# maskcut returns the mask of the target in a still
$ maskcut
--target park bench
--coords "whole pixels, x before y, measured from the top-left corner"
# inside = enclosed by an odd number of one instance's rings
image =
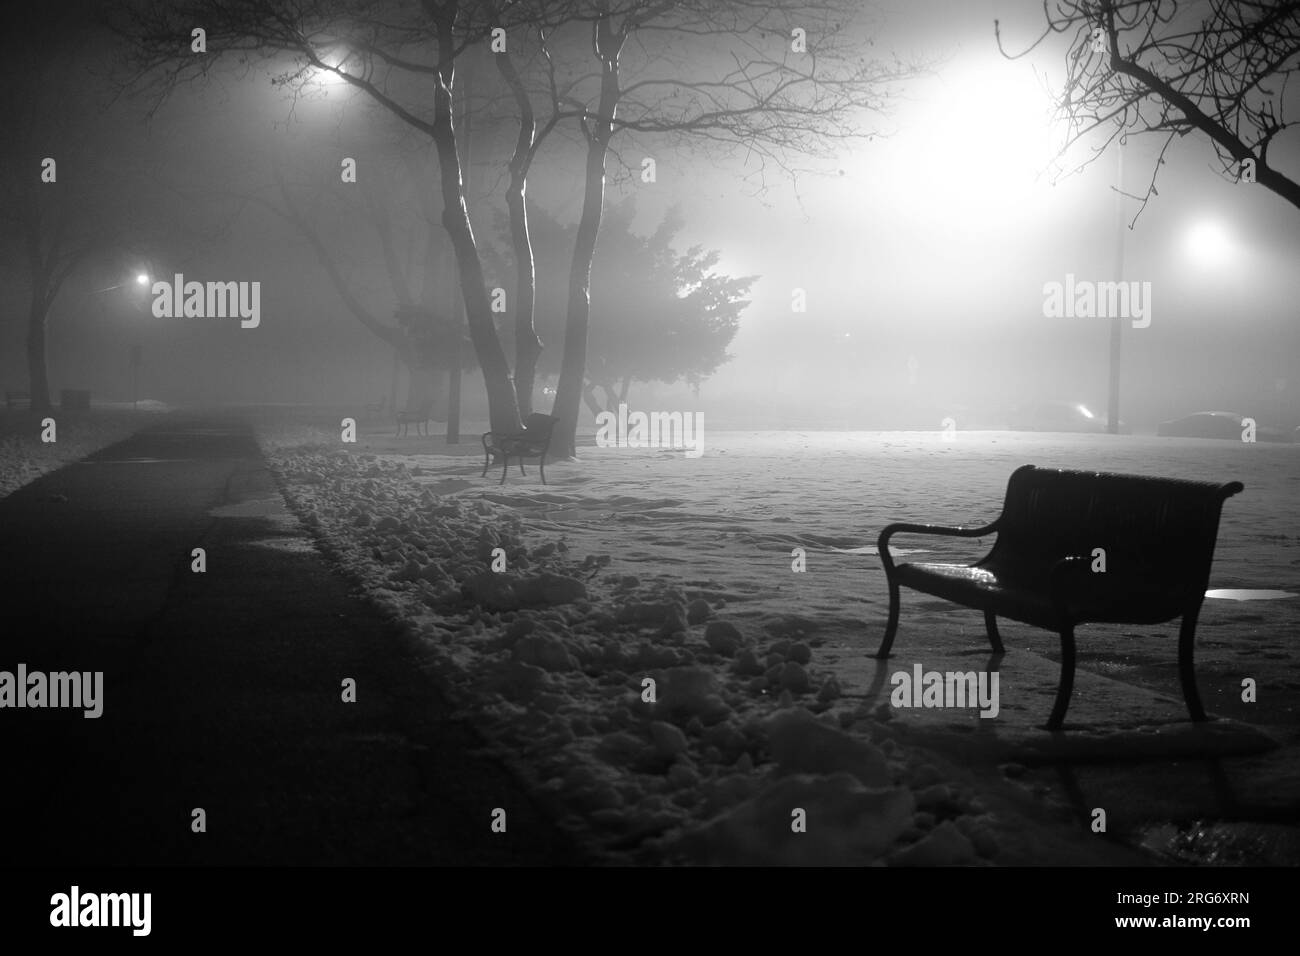
[[[433,404],[432,399],[409,406],[397,413],[397,436],[405,436],[409,434],[409,426],[414,423],[417,428],[417,434],[427,436],[427,424],[431,417]]]
[[[501,459],[503,467],[501,485],[505,482],[510,457],[517,458],[521,474],[525,474],[523,463],[525,458],[538,458],[542,484],[546,484],[544,467],[554,426],[559,421],[558,417],[533,412],[525,421],[523,432],[509,433],[486,432],[482,436],[485,453],[485,464],[481,477],[485,477],[493,460]]]
[[[1004,652],[996,619],[1002,617],[1059,633],[1061,645],[1060,679],[1047,730],[1060,730],[1071,698],[1075,661],[1075,626],[1086,623],[1160,624],[1181,616],[1178,657],[1182,693],[1192,720],[1207,719],[1196,688],[1193,664],[1194,631],[1208,582],[1223,501],[1244,489],[1239,481],[1226,484],[1095,472],[1044,469],[1026,464],[1011,474],[1001,515],[986,527],[968,528],[899,523],[887,525],[879,534],[878,549],[887,577],[890,605],[886,633],[875,657],[887,659],[898,627],[900,585],[984,612],[987,634],[995,655]],[[997,539],[988,555],[972,564],[894,563],[888,540],[898,532],[980,538],[996,531]]]
[[[30,395],[27,391],[11,390],[6,390],[5,395],[6,407],[11,408],[20,406],[25,407],[30,406]]]

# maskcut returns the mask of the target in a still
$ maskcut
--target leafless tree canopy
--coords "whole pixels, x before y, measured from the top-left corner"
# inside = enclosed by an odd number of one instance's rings
[[[1069,136],[1063,152],[1100,130],[1106,136],[1085,165],[1116,141],[1136,131],[1165,137],[1143,204],[1156,194],[1155,182],[1166,151],[1174,140],[1194,132],[1211,140],[1225,174],[1237,180],[1246,161],[1254,160],[1256,181],[1300,209],[1300,187],[1294,174],[1270,166],[1269,147],[1284,131],[1300,123],[1294,106],[1287,107],[1288,85],[1300,68],[1300,2],[1293,0],[1050,0],[1044,3],[1045,30],[1028,49],[1032,50],[1053,34],[1067,37],[1066,74],[1059,107],[1069,123]]]
[[[532,323],[534,274],[523,194],[528,171],[540,143],[560,125],[577,127],[586,146],[583,216],[574,251],[564,365],[555,403],[564,454],[572,454],[584,372],[590,266],[599,229],[608,154],[616,136],[692,142],[699,149],[746,150],[746,174],[762,178],[767,163],[793,174],[792,157],[824,154],[830,141],[870,138],[865,118],[882,110],[895,82],[913,74],[912,67],[864,51],[860,0],[500,0],[493,2],[370,0],[133,0],[120,17],[120,32],[133,43],[134,87],[154,83],[161,99],[180,82],[206,75],[218,56],[191,56],[185,42],[192,29],[203,28],[208,49],[222,57],[273,65],[277,81],[296,94],[322,74],[332,74],[432,141],[438,158],[442,219],[455,252],[467,318],[488,390],[494,431],[518,430],[521,410],[529,411],[540,344]],[[473,114],[480,119],[494,103],[518,126],[506,196],[518,264],[516,354],[514,381],[492,321],[481,261],[465,200],[461,151],[453,102],[457,66],[472,47],[508,34],[516,38],[496,61],[503,87]]]

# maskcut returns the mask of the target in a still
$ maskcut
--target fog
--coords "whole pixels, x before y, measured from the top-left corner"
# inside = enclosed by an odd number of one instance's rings
[[[88,927],[162,936],[277,921],[298,936],[414,916],[428,935],[429,884],[403,867],[971,867],[963,892],[928,892],[935,913],[974,924],[1009,896],[986,867],[1025,867],[1023,901],[1070,898],[1090,901],[1069,927],[1241,927],[1260,915],[1238,870],[1226,891],[1141,893],[1115,879],[1117,867],[1295,866],[1300,800],[1297,483],[1300,479],[1300,115],[1300,5],[1292,0],[757,0],[57,0],[11,7],[0,37],[0,418],[0,741],[5,857],[31,892],[0,895],[4,927]],[[512,894],[512,922],[531,929],[573,901]],[[184,865],[185,877],[105,873]]]
[[[1008,49],[1023,50],[1041,29],[1039,9],[1022,4],[917,2],[880,6],[872,28],[875,47],[928,64],[928,73],[901,85],[884,114],[862,117],[880,137],[827,150],[793,180],[771,162],[762,171],[743,150],[706,154],[691,144],[629,138],[610,162],[606,209],[634,200],[636,229],[647,235],[674,206],[685,220],[675,246],[716,250],[721,274],[755,277],[726,361],[700,383],[631,382],[629,401],[708,412],[715,427],[937,428],[946,416],[973,427],[1005,427],[1024,406],[1043,400],[1081,404],[1105,418],[1109,324],[1105,318],[1045,317],[1045,284],[1075,279],[1151,283],[1149,326],[1123,325],[1121,417],[1134,428],[1198,410],[1229,409],[1290,427],[1300,416],[1299,384],[1290,372],[1300,345],[1297,211],[1260,185],[1233,184],[1215,170],[1213,150],[1203,138],[1185,137],[1170,148],[1151,202],[1124,201],[1122,274],[1117,275],[1116,150],[1073,173],[1051,168],[1061,129],[1051,125],[1044,83],[1060,85],[1063,52],[1049,44],[1014,62],[998,53],[992,23],[999,18]],[[296,101],[272,83],[265,65],[222,65],[204,82],[180,85],[151,117],[149,97],[122,94],[100,112],[89,150],[121,172],[129,216],[162,225],[140,240],[91,255],[69,277],[52,307],[47,336],[51,389],[84,388],[103,400],[155,399],[171,403],[375,403],[394,389],[394,352],[350,313],[303,233],[255,199],[274,198],[273,158],[277,160],[362,306],[389,324],[396,304],[377,237],[358,212],[376,197],[392,211],[396,251],[417,298],[449,314],[460,309],[447,247],[424,251],[427,224],[442,212],[434,177],[407,174],[437,168],[430,147],[357,93],[336,84]],[[480,119],[467,133],[470,211],[478,237],[503,251],[488,285],[514,290],[501,189],[512,129]],[[246,329],[233,320],[158,318],[133,275],[261,283],[260,324]],[[529,202],[571,224],[580,209],[581,167],[573,129],[563,129],[540,150],[529,184]],[[25,388],[27,281],[16,255],[3,273],[0,376],[8,388]],[[63,81],[74,99],[98,103],[117,48],[102,36],[76,54]],[[1161,142],[1134,135],[1123,148],[1123,188],[1144,194]],[[357,200],[326,193],[343,156],[357,159]],[[1293,177],[1300,168],[1296,136],[1287,133],[1272,146],[1271,165]],[[464,378],[466,420],[487,417],[481,374],[470,368]],[[484,99],[503,93],[486,60],[466,82]],[[539,314],[548,361],[557,364],[563,335]],[[658,164],[654,183],[638,176],[647,155]],[[138,387],[131,379],[132,347],[141,350]],[[1067,155],[1066,168],[1089,158],[1081,145]],[[399,404],[409,385],[399,372]]]

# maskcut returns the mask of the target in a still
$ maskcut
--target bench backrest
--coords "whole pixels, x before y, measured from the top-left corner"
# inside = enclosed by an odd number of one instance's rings
[[[524,432],[530,440],[544,441],[549,439],[550,434],[559,418],[541,413],[531,413],[524,422]]]
[[[1200,595],[1209,577],[1223,501],[1244,489],[1239,481],[1225,484],[1109,473],[1044,469],[1027,465],[1016,470],[1009,480],[996,543],[986,563],[1022,567],[1030,577],[1046,573],[1061,558],[1078,555],[1092,561],[1095,548],[1104,549],[1106,573]]]

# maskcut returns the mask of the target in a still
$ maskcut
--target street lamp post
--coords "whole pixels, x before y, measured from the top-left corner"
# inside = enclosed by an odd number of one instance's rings
[[[138,410],[138,389],[139,373],[142,357],[142,346],[138,341],[132,345],[130,356],[130,362],[132,377],[132,386],[133,410]]]
[[[136,340],[131,349],[131,358],[133,411],[138,411],[138,388],[140,368],[142,363],[142,344],[140,340],[140,332],[137,331]],[[139,273],[136,277],[136,283],[142,288],[148,288],[150,278],[147,273]]]
[[[138,410],[138,390],[139,372],[142,361],[142,345],[140,339],[141,331],[137,328],[134,341],[129,352],[129,364],[132,383],[132,394],[133,410]],[[129,287],[130,283],[124,282],[101,289],[91,291],[91,296]],[[142,289],[148,288],[150,281],[150,276],[144,272],[135,275],[135,284]]]
[[[1107,431],[1111,434],[1119,434],[1119,418],[1122,320],[1116,309],[1116,315],[1111,316]],[[1123,182],[1123,137],[1116,140],[1116,203],[1115,207],[1116,223],[1115,268],[1112,281],[1121,283],[1124,265],[1125,225]]]

